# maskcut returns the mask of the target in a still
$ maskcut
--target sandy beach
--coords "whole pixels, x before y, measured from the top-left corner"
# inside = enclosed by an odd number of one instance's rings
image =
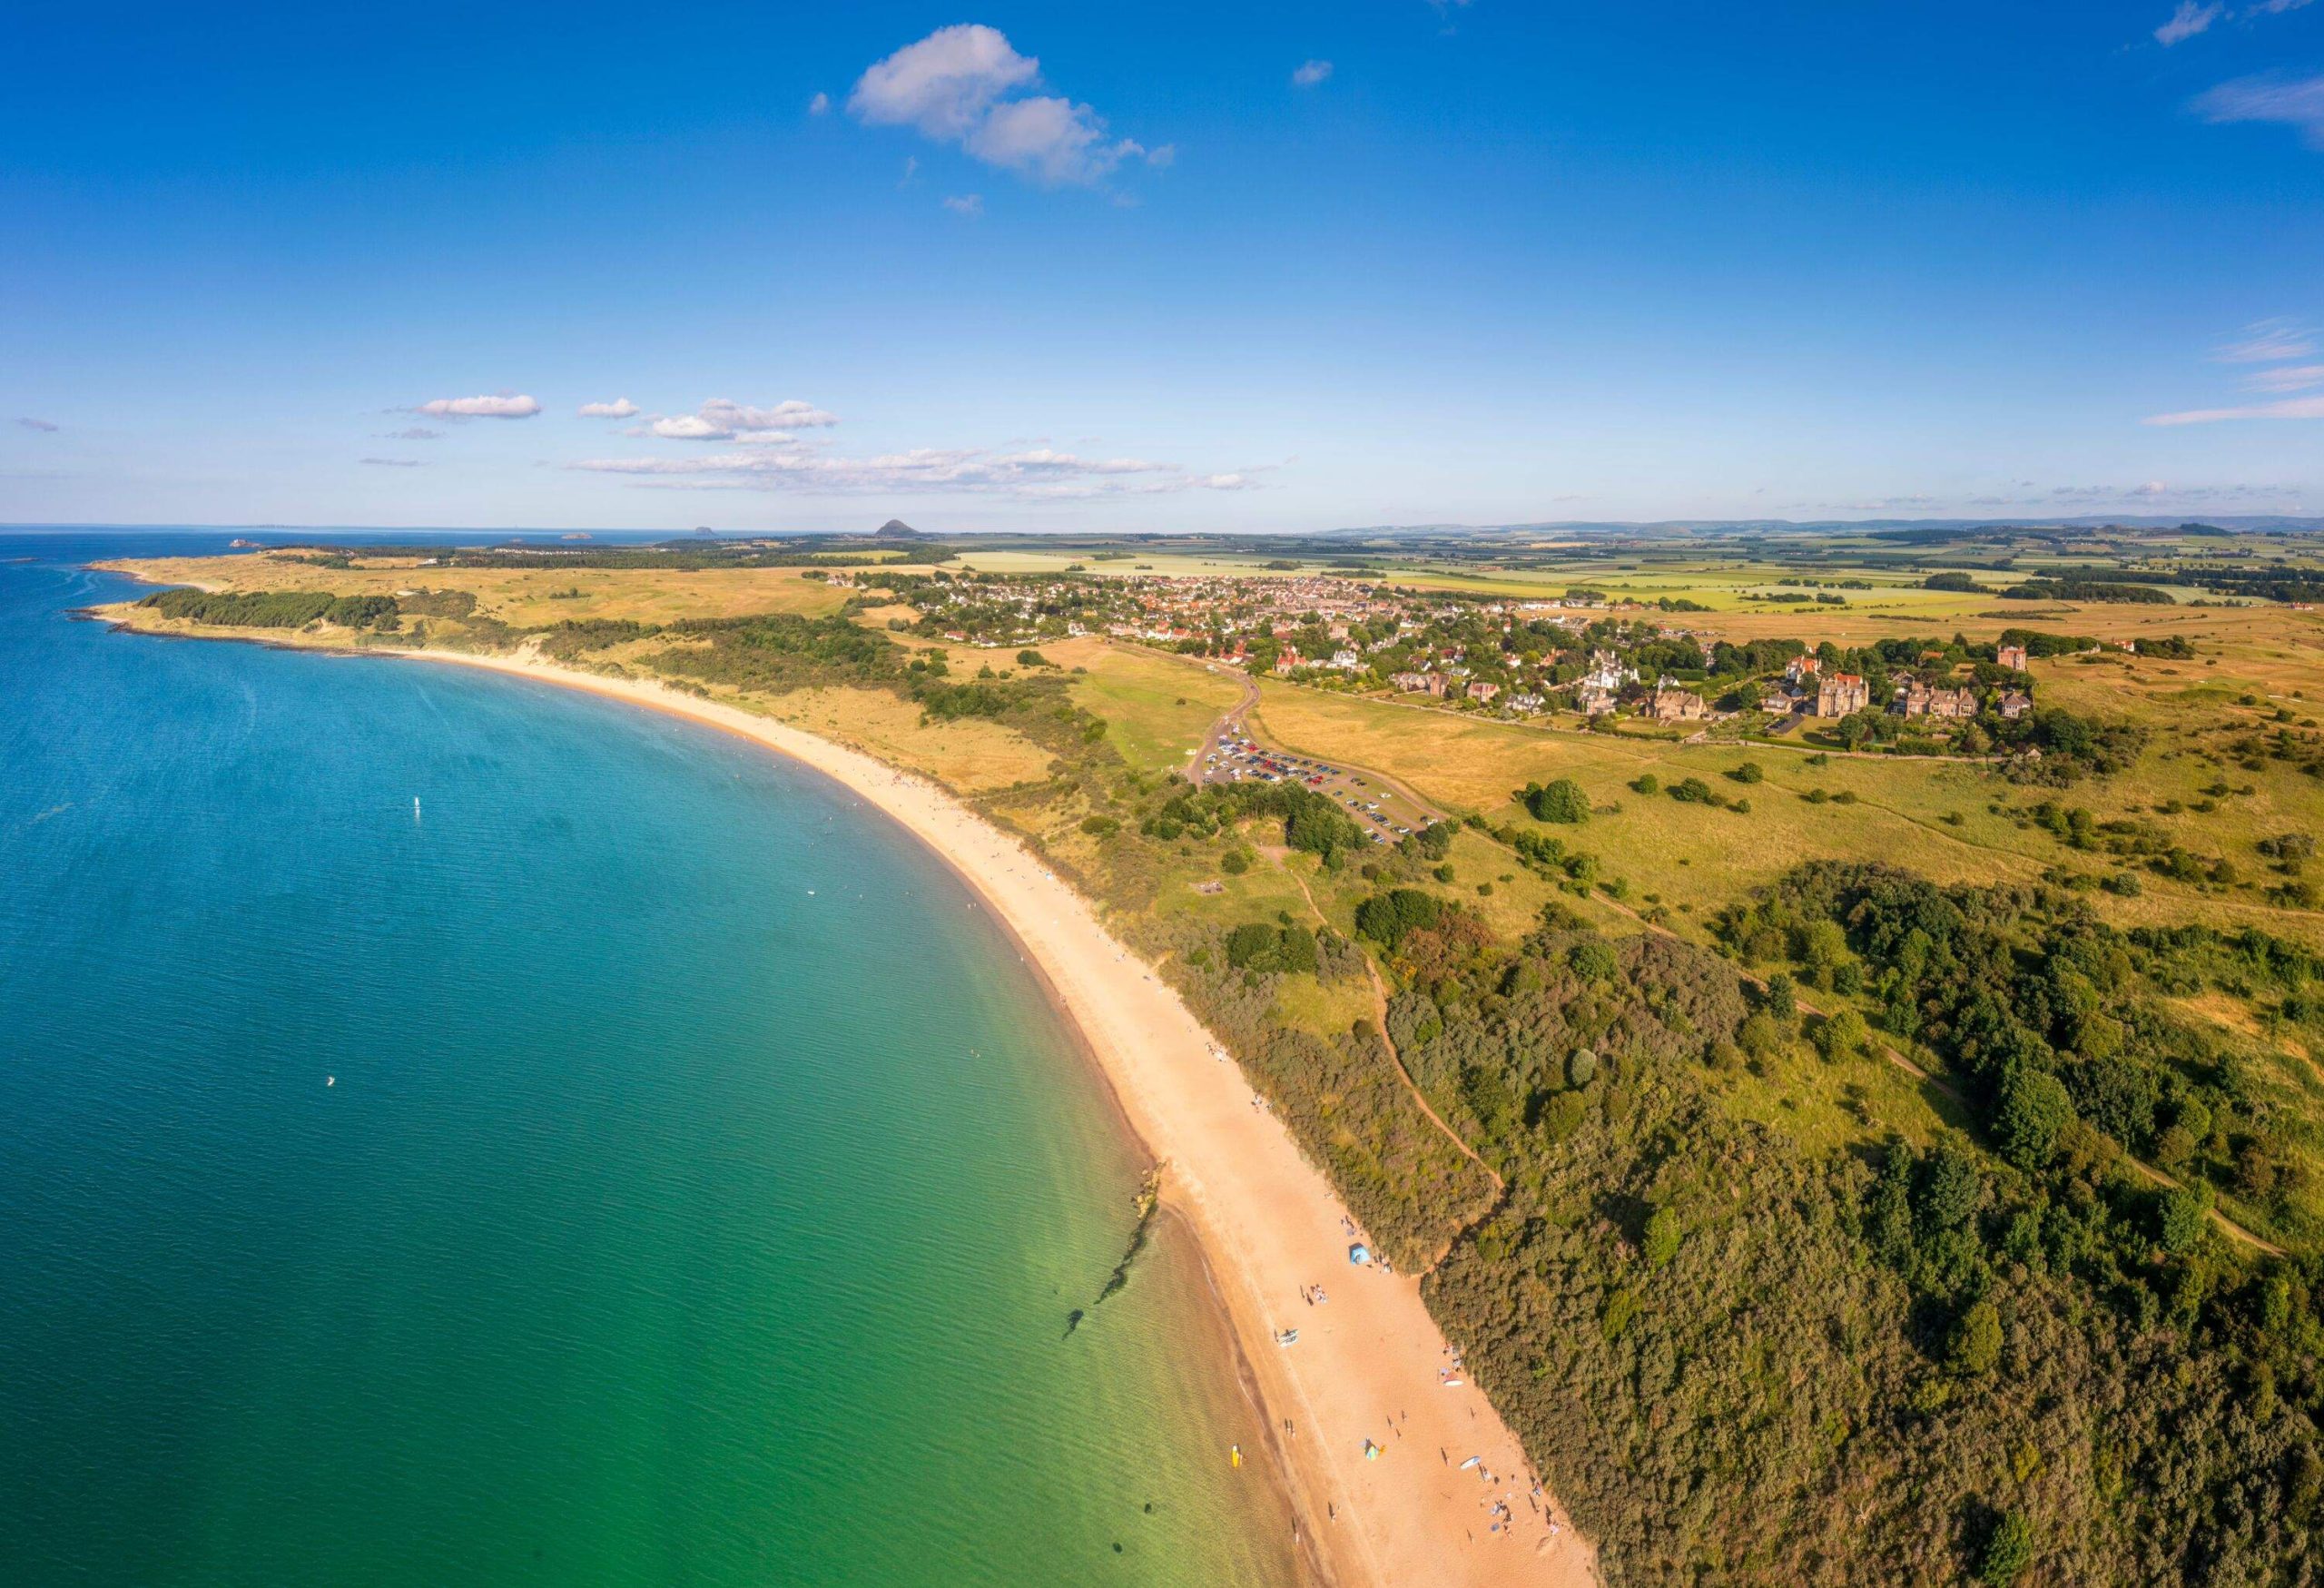
[[[854,750],[763,716],[662,687],[531,662],[434,652],[398,652],[412,659],[476,666],[623,700],[735,733],[815,768],[873,804],[947,860],[1014,934],[1080,1031],[1136,1131],[1164,1169],[1164,1201],[1195,1230],[1264,1401],[1312,1560],[1338,1585],[1589,1584],[1597,1581],[1590,1551],[1550,1494],[1539,1494],[1518,1442],[1474,1387],[1442,1382],[1452,1359],[1411,1277],[1350,1266],[1345,1208],[1169,986],[1110,935],[1085,901],[1023,847],[935,786]],[[1297,1344],[1279,1347],[1275,1332],[1297,1328]],[[1303,1295],[1319,1286],[1327,1298],[1317,1306]]]

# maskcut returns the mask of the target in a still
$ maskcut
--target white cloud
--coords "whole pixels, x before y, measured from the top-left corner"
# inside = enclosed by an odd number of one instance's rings
[[[1126,159],[1143,156],[1164,165],[1134,140],[1109,138],[1106,122],[1090,106],[1055,95],[1009,97],[1039,84],[1039,59],[1019,54],[1000,31],[981,25],[955,25],[940,29],[872,65],[857,83],[848,100],[848,111],[868,125],[910,126],[932,140],[959,145],[975,159],[1049,185],[1087,185],[1100,181]]]
[[[434,399],[419,405],[414,411],[441,418],[479,418],[522,419],[533,417],[542,411],[542,405],[529,395],[502,395]]]
[[[596,401],[583,403],[577,409],[579,416],[592,418],[624,419],[634,417],[642,410],[629,399],[624,397],[609,402]]]
[[[832,102],[827,93],[818,92],[812,96],[807,106],[808,113],[812,116],[821,116],[826,114],[830,109]]]
[[[2311,0],[2260,0],[2260,3],[2249,7],[2241,14],[2246,16],[2282,15],[2304,8]]]
[[[1177,157],[1176,144],[1165,143],[1147,151],[1145,157],[1147,164],[1157,169],[1166,169],[1174,164]]]
[[[738,403],[720,397],[704,401],[694,415],[656,416],[647,425],[630,430],[628,434],[688,440],[742,440],[758,443],[793,440],[794,430],[836,426],[837,417],[807,402],[793,399],[764,408]]]
[[[2289,393],[2305,390],[2324,384],[2324,364],[2280,366],[2254,371],[2244,378],[2243,384],[2248,390],[2275,393]]]
[[[1327,60],[1311,59],[1295,68],[1290,79],[1295,85],[1305,87],[1319,85],[1332,75],[1334,69],[1333,63]]]
[[[965,140],[996,103],[1009,91],[1032,84],[1039,76],[1038,59],[1019,54],[999,30],[980,25],[959,25],[941,28],[875,64],[862,75],[848,101],[849,111],[868,124],[914,126],[929,137],[948,142]]]
[[[1251,471],[1195,475],[1177,465],[1131,458],[1090,459],[1042,447],[1011,453],[980,449],[921,449],[861,458],[832,456],[803,444],[683,459],[655,458],[592,459],[569,466],[578,470],[630,477],[645,483],[676,488],[738,488],[831,494],[918,492],[967,492],[1056,499],[1250,488]]]
[[[2198,5],[2195,0],[2181,0],[2172,15],[2152,32],[2155,39],[2166,48],[2204,32],[2225,13],[2225,5],[2216,2]]]
[[[1091,183],[1112,171],[1123,158],[1146,153],[1133,141],[1107,142],[1104,121],[1084,105],[1059,97],[1047,96],[1013,101],[996,106],[969,135],[963,147],[974,157],[1049,185]]]
[[[2277,317],[2247,324],[2238,338],[2213,350],[2213,361],[2231,363],[2264,363],[2302,357],[2316,351],[2314,334],[2308,326],[2289,318]]]
[[[16,423],[21,427],[29,430],[44,433],[55,433],[61,428],[55,423],[36,418],[27,416],[18,418]]]
[[[2197,97],[2192,105],[2197,113],[2213,123],[2281,123],[2297,129],[2309,146],[2324,150],[2324,74],[2299,80],[2259,75],[2227,82]]]
[[[941,202],[945,208],[964,217],[971,219],[980,218],[984,210],[982,196],[977,192],[963,195],[946,196]]]
[[[837,417],[807,402],[790,399],[766,409],[739,404],[715,397],[704,404],[700,411],[704,418],[739,431],[826,428],[838,424]]]
[[[2324,397],[2290,398],[2273,402],[2152,415],[2143,421],[2146,425],[2164,427],[2255,419],[2324,419]]]
[[[646,429],[646,433],[665,439],[731,439],[734,434],[732,429],[714,425],[698,415],[656,418]]]

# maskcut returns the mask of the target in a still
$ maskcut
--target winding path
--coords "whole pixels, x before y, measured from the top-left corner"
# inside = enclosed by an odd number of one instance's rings
[[[1505,1189],[1505,1180],[1434,1109],[1406,1068],[1388,1030],[1388,1001],[1385,985],[1369,952],[1361,951],[1373,994],[1377,1029],[1397,1073],[1417,1106],[1454,1147],[1479,1168],[1491,1179],[1497,1198]],[[1329,927],[1329,920],[1317,905],[1304,878],[1286,864],[1283,869],[1299,889],[1318,925]]]

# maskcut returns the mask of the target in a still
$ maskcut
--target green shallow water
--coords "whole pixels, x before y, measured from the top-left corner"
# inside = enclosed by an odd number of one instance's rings
[[[113,636],[58,613],[122,587],[71,565],[133,543],[1,541],[0,625],[0,1583],[1266,1583],[1291,1580],[1286,1517],[1257,1473],[1228,1470],[1226,1446],[1257,1439],[1189,1255],[1169,1241],[1070,1339],[1064,1316],[1093,1297],[1128,1236],[1138,1169],[1100,1090],[1006,939],[933,858],[835,786],[723,735],[594,699],[447,668]]]

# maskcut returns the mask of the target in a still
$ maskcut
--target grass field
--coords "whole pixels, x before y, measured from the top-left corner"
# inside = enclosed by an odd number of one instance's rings
[[[1717,907],[1810,858],[1873,859],[1907,866],[1940,882],[2035,881],[2055,865],[2096,873],[2112,868],[2100,857],[2071,852],[2018,814],[2042,798],[2090,808],[2100,820],[2137,816],[2201,854],[2230,856],[2248,872],[2258,864],[2251,844],[2273,832],[2316,830],[2324,813],[2324,787],[2275,763],[2258,774],[2230,768],[2234,785],[2252,784],[2255,794],[2224,799],[2208,814],[2191,808],[2222,774],[2218,765],[2186,752],[2181,738],[2160,739],[2132,772],[2058,791],[2017,787],[1983,766],[1894,756],[1832,756],[1820,767],[1796,751],[1762,746],[1703,745],[1529,726],[1336,695],[1267,681],[1255,719],[1265,735],[1286,747],[1375,767],[1453,810],[1475,812],[1491,823],[1530,822],[1512,796],[1528,783],[1572,777],[1600,812],[1588,824],[1558,834],[1601,857],[1608,875],[1629,882],[1636,902],[1666,904],[1689,936]],[[2277,933],[2324,943],[2324,925],[2313,913],[2278,908],[2251,894],[2148,877],[2138,899],[2094,894],[2103,913],[2125,925],[2179,919],[2262,926]],[[1665,787],[1689,776],[1751,806],[1748,814],[1635,794],[1630,784],[1649,773]],[[1765,781],[1746,786],[1727,775],[1748,761],[1761,767]],[[1809,791],[1854,794],[1854,803],[1808,803]],[[2162,815],[2154,809],[2175,799],[2188,809]]]
[[[1146,649],[1092,637],[1046,644],[1042,654],[1063,668],[1088,668],[1071,680],[1076,701],[1109,722],[1111,743],[1132,765],[1143,771],[1167,771],[1187,765],[1189,752],[1199,746],[1214,723],[1240,699],[1244,686],[1241,674],[1157,654]]]
[[[229,557],[146,559],[121,566],[153,582],[245,589],[329,591],[340,595],[393,595],[416,589],[464,590],[476,595],[480,614],[517,626],[536,626],[581,619],[625,619],[649,623],[781,611],[815,616],[839,609],[849,594],[793,568],[677,569],[452,568],[421,567],[419,558],[365,559],[351,568],[336,568],[262,552]]]

